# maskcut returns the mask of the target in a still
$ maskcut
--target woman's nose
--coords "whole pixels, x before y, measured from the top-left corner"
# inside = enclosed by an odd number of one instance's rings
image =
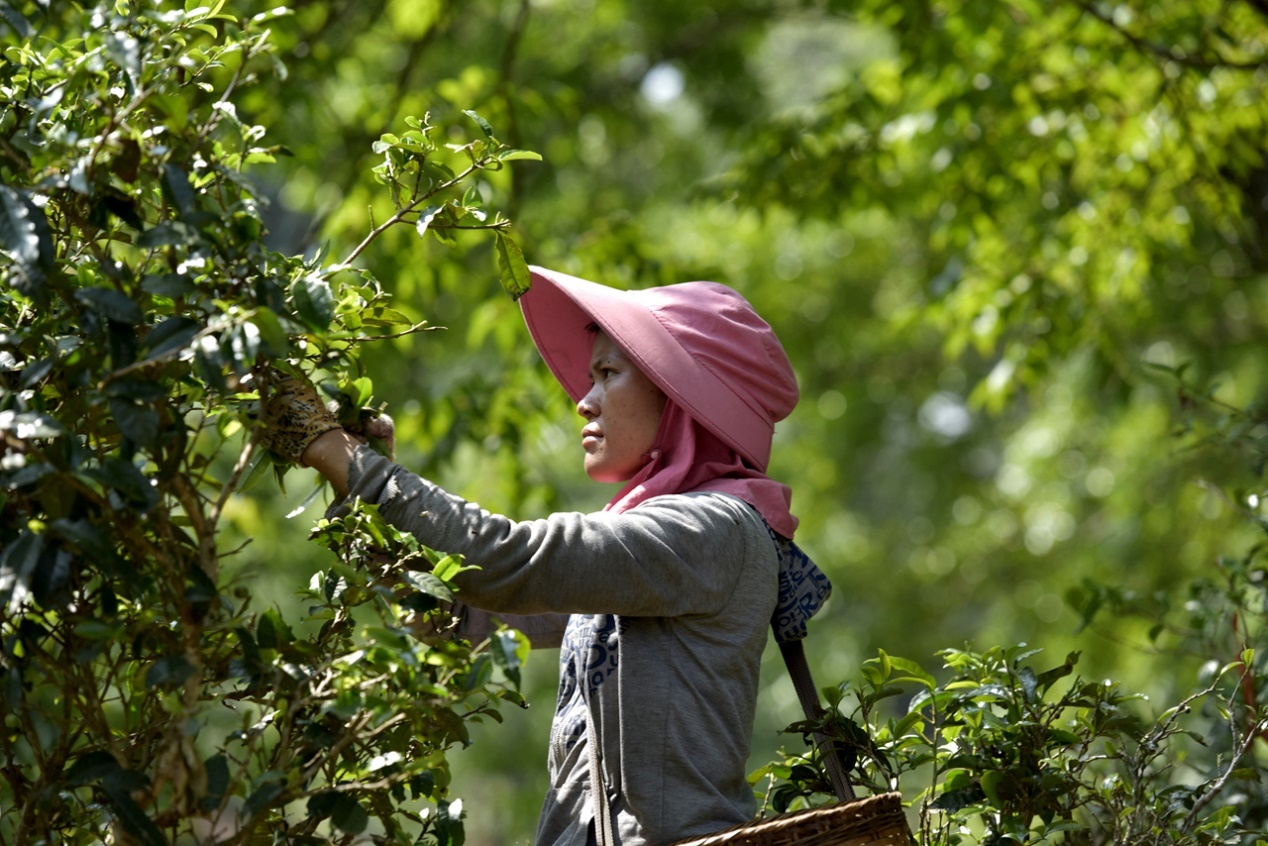
[[[578,402],[576,408],[578,414],[588,420],[598,416],[599,412],[599,406],[595,392],[596,388],[592,387]]]

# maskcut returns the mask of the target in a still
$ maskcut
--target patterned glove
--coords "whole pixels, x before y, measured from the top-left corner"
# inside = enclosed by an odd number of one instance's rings
[[[267,448],[293,463],[302,464],[302,455],[309,444],[320,435],[341,426],[320,399],[311,383],[304,379],[274,371],[269,394],[262,402],[261,422],[263,426],[262,442]]]

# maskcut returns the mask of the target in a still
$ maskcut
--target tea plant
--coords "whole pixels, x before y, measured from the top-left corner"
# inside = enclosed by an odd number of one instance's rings
[[[443,630],[450,576],[463,565],[429,552],[362,506],[321,525],[315,535],[336,557],[304,593],[311,605],[304,621],[253,606],[249,551],[227,548],[226,513],[237,494],[273,469],[280,481],[287,471],[259,447],[256,416],[273,368],[309,373],[321,381],[350,425],[369,413],[375,386],[359,370],[359,349],[366,342],[432,328],[395,310],[377,279],[355,261],[388,226],[411,225],[423,236],[446,239],[457,229],[482,229],[494,238],[506,292],[522,294],[528,273],[503,216],[486,211],[470,177],[536,154],[507,148],[479,116],[467,115],[476,140],[439,144],[462,130],[419,117],[374,144],[383,161],[376,171],[396,210],[343,259],[279,254],[264,243],[266,200],[255,179],[283,151],[235,108],[235,96],[279,68],[269,36],[287,9],[240,16],[220,1],[206,6],[119,2],[90,7],[48,3],[26,16],[4,3],[3,62],[0,69],[0,492],[0,843],[348,842],[368,832],[386,843],[462,843],[461,804],[448,795],[447,751],[468,741],[465,722],[494,716],[501,701],[514,701],[525,644],[510,632],[478,646],[415,634],[411,614]]]

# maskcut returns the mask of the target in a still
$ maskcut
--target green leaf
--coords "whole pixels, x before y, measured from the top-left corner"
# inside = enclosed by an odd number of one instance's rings
[[[91,619],[78,623],[73,630],[75,635],[86,640],[104,640],[116,637],[120,631],[118,627],[101,620]]]
[[[416,224],[416,231],[421,238],[426,234],[432,222],[447,206],[442,204],[430,206],[426,208],[422,211]]]
[[[322,334],[328,329],[334,314],[334,299],[328,281],[315,274],[299,278],[291,283],[289,292],[301,322],[315,333]]]
[[[407,575],[408,579],[415,588],[424,593],[446,602],[456,601],[453,592],[443,581],[433,574],[428,572],[414,572]]]
[[[187,317],[176,316],[167,319],[153,328],[146,336],[142,347],[149,350],[147,359],[159,358],[170,352],[185,349],[194,339],[201,327],[199,323]]]
[[[1070,675],[1080,659],[1081,652],[1069,652],[1063,664],[1039,674],[1035,680],[1039,690],[1046,693],[1055,682]]]
[[[461,806],[455,809],[449,801],[441,800],[436,803],[436,830],[437,846],[462,846],[465,840],[464,827],[462,821],[465,811]]]
[[[543,161],[543,157],[540,154],[533,151],[517,149],[508,149],[499,153],[497,157],[499,161],[505,162],[521,160]]]
[[[264,306],[260,306],[252,316],[251,321],[259,330],[264,354],[273,358],[284,358],[289,355],[290,347],[289,337],[283,328],[280,320],[275,312]]]
[[[188,276],[181,274],[162,274],[146,276],[142,281],[142,289],[149,293],[173,299],[194,293],[197,289],[193,282]]]
[[[361,314],[361,318],[364,325],[368,326],[391,327],[401,325],[411,325],[412,321],[408,316],[397,310],[383,306],[377,306]]]
[[[490,651],[494,661],[517,687],[521,681],[519,649],[520,645],[516,632],[508,630],[503,630],[494,633],[490,640]]]
[[[306,811],[309,818],[318,820],[328,818],[334,807],[336,799],[340,794],[329,792],[315,794],[310,797],[306,805]]]
[[[228,387],[224,373],[225,359],[221,350],[221,339],[211,336],[204,336],[200,343],[194,346],[194,358],[197,371],[202,380],[214,389],[223,392],[227,391]]]
[[[112,557],[115,553],[109,536],[105,530],[86,519],[69,520],[60,519],[53,522],[50,527],[56,534],[72,543],[84,552],[96,558]]]
[[[967,788],[946,790],[929,803],[929,807],[953,814],[966,807],[980,801],[984,796],[983,791],[978,787],[972,786]]]
[[[40,254],[40,246],[33,219],[34,210],[24,193],[4,185],[0,185],[0,249],[16,262],[32,266],[38,262]]]
[[[97,750],[81,756],[65,771],[64,778],[67,784],[73,787],[91,784],[122,768],[112,754],[103,750]]]
[[[1021,684],[1026,701],[1031,702],[1036,701],[1037,695],[1038,681],[1034,672],[1030,667],[1022,667],[1018,672],[1018,678]]]
[[[182,652],[160,658],[147,671],[145,675],[145,683],[147,687],[171,688],[181,685],[195,672],[195,668],[188,660]]]
[[[1081,742],[1081,738],[1076,734],[1068,730],[1057,728],[1050,728],[1049,735],[1050,740],[1057,744],[1066,745],[1076,745]]]
[[[909,680],[917,681],[929,690],[935,689],[936,683],[935,678],[916,662],[910,659],[887,655],[891,670],[897,670],[900,674],[894,681]]]
[[[35,32],[28,20],[21,14],[11,7],[8,2],[0,2],[0,15],[14,30],[21,39],[27,40],[31,39]]]
[[[995,770],[989,770],[981,774],[980,782],[982,790],[988,799],[997,806],[1000,804],[999,785],[1005,779],[1002,772]]]
[[[277,650],[281,647],[294,641],[295,637],[292,631],[275,608],[261,614],[257,622],[256,640],[260,648]]]
[[[168,842],[156,825],[133,800],[128,790],[118,786],[107,784],[104,789],[116,814],[117,819],[125,831],[138,841],[143,846],[168,846]]]
[[[474,121],[475,121],[487,138],[492,139],[494,136],[494,131],[491,125],[482,117],[472,110],[464,110],[464,113]]]
[[[191,604],[205,608],[218,598],[219,592],[215,583],[207,573],[199,566],[193,566],[189,569],[185,591],[185,598]]]
[[[36,207],[26,194],[5,185],[0,185],[0,252],[10,257],[17,272],[11,279],[17,289],[42,305],[48,301],[47,291],[44,285],[46,274],[54,266],[55,250],[46,218],[42,210]]]
[[[65,434],[65,430],[55,418],[36,412],[18,412],[11,410],[0,411],[0,431],[11,433],[16,439],[23,440],[60,437]]]
[[[177,207],[180,217],[187,217],[196,210],[196,195],[185,171],[173,164],[168,163],[163,166],[162,182],[165,193],[171,202]]]
[[[498,231],[495,238],[497,261],[502,287],[515,301],[531,288],[531,275],[521,250],[517,243],[503,232]]]
[[[206,760],[205,769],[207,780],[206,794],[201,803],[203,810],[211,811],[218,807],[229,786],[230,780],[230,772],[227,757],[223,754],[217,754]]]
[[[15,613],[25,604],[30,594],[30,582],[43,550],[43,537],[27,529],[20,534],[16,541],[6,544],[0,555],[0,607],[7,607],[10,614]]]
[[[353,797],[343,793],[338,793],[332,802],[330,816],[332,824],[346,834],[355,835],[362,833],[368,825],[369,818],[367,813]]]
[[[1070,831],[1086,831],[1088,827],[1086,823],[1081,822],[1074,820],[1060,820],[1044,826],[1042,830],[1042,834],[1046,840],[1048,835]]]
[[[116,490],[128,500],[143,510],[147,510],[157,502],[158,494],[151,482],[135,465],[120,458],[112,457],[104,460],[99,467],[87,471],[87,475]]]
[[[141,63],[140,42],[125,32],[119,31],[107,31],[104,38],[107,55],[120,67],[124,70],[134,91],[140,88]]]
[[[133,243],[138,247],[149,249],[170,246],[180,246],[194,243],[199,240],[199,234],[196,229],[181,221],[173,221],[158,224],[140,233]]]
[[[133,443],[143,448],[151,447],[156,441],[159,433],[159,413],[152,407],[123,398],[112,397],[109,401],[111,414],[121,433]]]
[[[140,307],[131,299],[121,292],[112,288],[94,287],[76,290],[74,295],[77,300],[106,318],[113,321],[130,325],[142,323],[143,317]]]
[[[246,800],[243,805],[243,812],[249,818],[254,817],[268,810],[274,802],[285,790],[285,784],[275,777],[261,784]]]
[[[434,564],[432,573],[441,580],[450,581],[457,575],[465,571],[480,569],[473,565],[466,565],[463,557],[459,555],[446,555]]]
[[[260,346],[260,334],[258,328],[252,323],[245,323],[233,326],[226,335],[230,356],[229,363],[238,375],[244,375],[255,365]]]

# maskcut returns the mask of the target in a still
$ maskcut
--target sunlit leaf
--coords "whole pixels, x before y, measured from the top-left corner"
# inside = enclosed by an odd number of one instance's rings
[[[498,230],[495,236],[497,261],[502,288],[514,299],[518,299],[531,288],[531,275],[526,261],[519,247],[511,237]]]
[[[522,160],[539,161],[543,160],[542,156],[538,153],[527,150],[509,149],[504,151],[499,152],[497,156],[498,160],[505,162]]]

